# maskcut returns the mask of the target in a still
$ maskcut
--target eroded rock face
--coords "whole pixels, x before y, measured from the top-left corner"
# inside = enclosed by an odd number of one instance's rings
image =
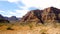
[[[56,21],[60,23],[60,9],[58,9],[54,7],[51,7],[47,8],[43,10],[33,10],[27,13],[21,20],[21,22],[33,21],[36,22],[44,23],[48,21],[48,22],[52,22]]]
[[[21,22],[22,20],[24,22],[31,21],[35,21],[33,22],[38,21],[36,22],[40,21],[38,17],[37,18],[38,14],[39,12],[40,14],[40,10],[33,10],[29,12],[22,18]]]
[[[60,19],[59,14],[60,14],[60,10],[56,8],[52,7],[50,7],[45,9],[44,8],[42,15],[43,22],[44,21],[48,21],[52,22],[57,20],[59,23]]]

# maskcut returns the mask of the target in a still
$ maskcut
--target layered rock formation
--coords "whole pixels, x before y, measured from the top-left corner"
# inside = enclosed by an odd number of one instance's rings
[[[24,16],[23,17],[21,20],[21,22],[38,22],[42,23],[49,22],[56,22],[56,21],[60,23],[60,9],[58,9],[54,7],[50,7],[48,8],[47,8],[43,10],[37,10],[39,9],[35,10],[32,10],[29,12]]]

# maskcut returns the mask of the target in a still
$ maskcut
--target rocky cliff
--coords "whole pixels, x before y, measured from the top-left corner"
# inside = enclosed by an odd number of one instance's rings
[[[40,9],[34,10],[29,11],[25,16],[24,15],[20,22],[38,22],[42,23],[49,22],[59,22],[60,24],[60,9],[53,7],[48,7],[50,8],[46,8],[43,10],[38,10]]]

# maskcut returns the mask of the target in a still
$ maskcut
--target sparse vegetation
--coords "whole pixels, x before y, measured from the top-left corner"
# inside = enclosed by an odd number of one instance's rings
[[[47,34],[43,32],[42,32],[41,34]]]
[[[8,27],[7,30],[15,30],[10,27]]]
[[[53,32],[56,32],[56,34],[60,34],[60,33],[57,33],[60,32],[59,30],[60,30],[60,23],[50,24],[48,26],[47,24],[35,23],[34,22],[31,22],[31,23],[20,23],[18,26],[17,24],[11,24],[10,22],[9,25],[5,23],[5,24],[0,24],[2,27],[0,27],[1,32],[3,30],[1,28],[3,27],[4,28],[4,26],[7,26],[5,27],[6,28],[6,32],[7,30],[9,31],[10,29],[11,31],[15,31],[15,28],[17,32],[19,30],[19,31],[30,31],[30,32],[34,32],[35,33],[35,32],[39,32],[39,34],[49,34],[49,33],[51,34],[49,31],[51,31],[53,33]],[[56,32],[57,30],[58,32]],[[19,29],[18,28],[19,27]],[[17,28],[17,29],[16,28]],[[30,29],[29,28],[30,28]],[[54,29],[54,30],[53,30]]]
[[[0,27],[3,26],[2,22],[1,24],[0,22]]]

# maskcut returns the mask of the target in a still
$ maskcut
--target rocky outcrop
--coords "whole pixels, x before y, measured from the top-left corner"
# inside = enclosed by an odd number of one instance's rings
[[[39,9],[35,10],[32,10],[29,12],[24,16],[23,17],[20,22],[33,22],[31,21],[43,23],[48,22],[55,22],[56,21],[60,23],[60,9],[58,9],[54,7],[50,7],[48,8],[47,8],[43,10],[37,10]]]
[[[60,22],[60,18],[59,15],[60,17],[59,13],[60,15],[60,10],[54,7],[51,7],[44,9],[42,14],[42,18],[44,22],[48,22],[46,21],[51,22],[57,21]]]
[[[39,10],[33,10],[29,12],[24,16],[23,17],[21,20],[21,22],[40,22],[41,18],[40,20],[41,16],[42,10],[41,11]]]

